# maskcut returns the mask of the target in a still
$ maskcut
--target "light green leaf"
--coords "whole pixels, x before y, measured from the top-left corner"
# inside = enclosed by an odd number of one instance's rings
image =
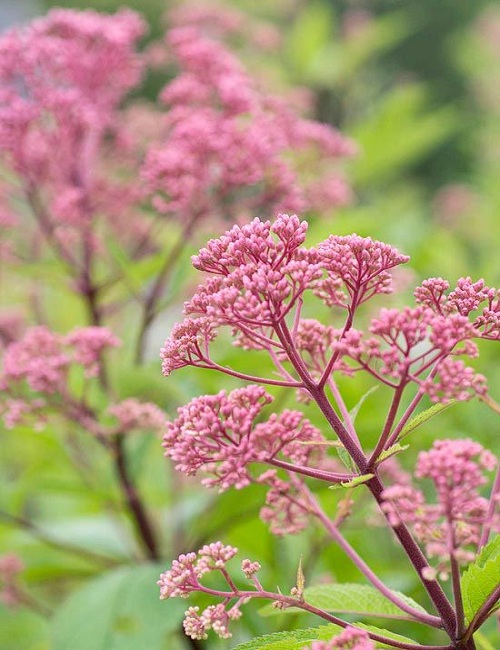
[[[496,535],[482,550],[480,554],[464,573],[461,582],[465,617],[470,623],[476,614],[492,593],[500,584],[500,535]]]
[[[336,450],[340,460],[349,471],[353,473],[357,471],[357,467],[349,454],[346,449],[342,446],[336,446]]]
[[[337,489],[341,487],[348,489],[357,487],[366,483],[374,477],[374,474],[368,474],[360,475],[347,482],[342,482],[342,483],[329,486],[329,489]]]
[[[400,445],[398,442],[387,449],[383,451],[377,459],[377,463],[381,463],[388,458],[409,448],[409,445]]]
[[[408,615],[387,599],[375,588],[369,585],[363,585],[351,583],[319,585],[306,588],[303,595],[305,602],[330,613],[354,613],[364,616],[374,616],[388,618],[408,618]],[[258,611],[261,615],[268,616],[284,612],[296,613],[303,610],[294,607],[281,610],[268,605]],[[399,592],[392,592],[408,605],[423,613],[426,612],[420,605],[410,598]]]
[[[358,187],[381,183],[401,174],[403,168],[420,160],[453,134],[460,127],[456,111],[448,106],[431,112],[426,109],[427,99],[427,91],[423,86],[416,84],[407,84],[388,93],[370,119],[358,124],[349,134],[355,139],[363,153],[354,161],[352,169],[355,183]]]
[[[402,430],[397,438],[400,440],[412,432],[426,422],[456,403],[456,401],[451,401],[446,403],[438,403],[434,404],[429,408],[420,413],[411,419],[409,421]]]
[[[478,632],[474,634],[474,640],[478,649],[479,650],[495,650],[495,648],[491,642],[487,638],[482,632]]]
[[[164,566],[148,564],[141,566],[118,569],[92,581],[71,596],[57,611],[52,622],[53,650],[136,650],[144,648],[148,650],[164,650],[172,632],[181,626],[185,603],[179,600],[160,601],[158,589],[155,584]]]
[[[47,623],[42,617],[26,609],[15,609],[0,605],[0,647],[4,650],[49,650],[49,644],[47,632]]]
[[[288,37],[286,45],[288,60],[297,74],[302,77],[306,75],[325,46],[329,43],[334,19],[328,3],[316,0],[306,4],[297,15]]]
[[[317,640],[329,640],[334,636],[340,633],[343,629],[338,626],[331,624],[331,625],[314,628],[310,628],[292,631],[280,632],[255,638],[248,642],[240,644],[233,649],[236,650],[258,650],[262,649],[271,650],[301,650],[305,644]]]
[[[387,638],[405,643],[416,644],[418,642],[409,638],[395,633],[383,628],[379,628],[375,626],[371,625],[366,625],[362,623],[356,623],[356,626],[369,632],[376,633]],[[393,646],[383,643],[378,642],[376,645],[377,648],[390,648],[393,650]]]
[[[305,644],[310,643],[317,640],[328,641],[342,632],[342,628],[333,624],[316,628],[310,628],[292,631],[280,632],[269,635],[259,637],[252,640],[236,646],[233,650],[302,650]],[[377,633],[386,637],[411,644],[416,642],[409,638],[401,636],[373,626],[367,626],[356,623],[356,625],[370,632]],[[391,647],[381,643],[377,643],[376,648],[386,648]]]

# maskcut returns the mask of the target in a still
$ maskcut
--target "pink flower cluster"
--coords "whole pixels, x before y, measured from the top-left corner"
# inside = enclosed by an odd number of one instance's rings
[[[196,398],[178,410],[178,418],[168,423],[163,443],[165,455],[174,461],[176,469],[192,476],[201,470],[210,476],[201,482],[208,487],[217,486],[221,492],[232,486],[240,490],[253,480],[247,465],[253,463],[265,463],[275,459],[279,454],[297,464],[305,463],[314,453],[321,454],[321,447],[310,443],[323,441],[320,432],[305,419],[302,413],[295,411],[285,411],[278,416],[273,414],[268,421],[253,424],[263,407],[273,400],[262,387],[252,385],[227,393],[223,391],[216,395]]]
[[[500,340],[500,290],[486,286],[485,281],[481,279],[475,282],[469,277],[459,279],[455,288],[451,292],[449,283],[441,278],[430,278],[414,291],[417,302],[427,306],[439,315],[446,316],[450,314],[458,314],[465,318],[470,319],[478,335],[485,339]]]
[[[192,552],[181,556],[173,561],[171,569],[162,574],[158,582],[160,589],[160,598],[181,597],[188,597],[190,593],[205,589],[199,580],[207,573],[215,571],[219,572],[227,579],[226,563],[236,555],[237,549],[230,546],[224,546],[220,541],[203,546],[197,553]],[[185,633],[193,639],[207,639],[207,633],[211,628],[220,638],[227,638],[231,637],[228,627],[230,621],[241,617],[240,606],[248,601],[247,597],[238,599],[234,605],[228,606],[232,598],[225,598],[224,602],[217,605],[207,607],[200,615],[198,607],[191,607],[187,610],[184,625]],[[252,577],[261,566],[247,559],[242,561],[242,570],[248,578]]]
[[[166,413],[155,404],[148,402],[142,402],[133,398],[129,398],[108,408],[108,410],[119,422],[121,432],[126,432],[138,429],[144,429],[152,431],[162,431],[165,425]]]
[[[419,454],[415,474],[416,478],[432,480],[437,498],[437,503],[428,502],[422,491],[408,484],[396,484],[386,489],[383,494],[385,501],[383,507],[393,526],[397,527],[402,521],[411,525],[417,538],[425,545],[428,556],[438,558],[441,568],[446,567],[451,555],[462,564],[474,560],[483,525],[500,531],[500,512],[490,509],[489,500],[480,495],[480,490],[487,482],[486,471],[493,471],[499,462],[493,454],[471,439],[436,440],[430,450]]]
[[[103,231],[90,233],[97,218],[133,256],[139,242],[147,236],[149,221],[138,209],[145,192],[137,183],[139,156],[122,103],[128,92],[139,84],[142,76],[143,62],[135,47],[145,30],[145,24],[136,12],[122,10],[112,16],[95,12],[56,9],[23,27],[14,27],[0,37],[0,151],[5,161],[19,177],[19,183],[8,188],[11,203],[27,202],[45,236],[68,263],[80,269],[88,262],[89,250],[103,249],[106,237]]]
[[[295,216],[280,214],[273,223],[255,219],[245,226],[235,226],[222,237],[210,241],[193,259],[194,267],[210,275],[185,306],[186,319],[175,327],[161,351],[163,374],[188,365],[216,369],[242,378],[255,379],[219,365],[210,357],[210,347],[221,326],[230,326],[236,344],[248,349],[266,349],[283,380],[260,378],[263,382],[300,387],[309,382],[326,381],[334,370],[349,375],[361,371],[368,372],[378,380],[394,388],[414,383],[433,401],[465,400],[486,391],[485,379],[456,356],[477,357],[475,338],[496,338],[498,302],[496,289],[484,288],[484,282],[472,283],[469,278],[459,280],[457,288],[445,297],[446,283],[442,280],[428,280],[415,292],[420,305],[401,309],[382,309],[366,333],[353,328],[355,313],[360,305],[376,295],[391,292],[391,270],[409,259],[389,245],[354,235],[344,237],[332,236],[314,248],[303,248],[307,225]],[[328,305],[345,309],[348,316],[343,327],[336,328],[309,318],[301,318],[302,304],[309,290]],[[479,316],[471,318],[472,311],[485,301],[487,305]]]
[[[165,141],[151,148],[143,168],[143,176],[150,190],[155,193],[154,205],[161,213],[187,215],[210,215],[222,216],[233,221],[262,210],[307,210],[344,204],[350,200],[350,189],[336,169],[338,158],[354,154],[353,144],[330,127],[301,118],[285,101],[268,95],[261,90],[223,43],[208,37],[192,19],[184,26],[172,29],[168,36],[168,43],[180,67],[180,72],[164,89],[160,98],[169,108]],[[314,179],[301,178],[299,173],[301,152],[310,162],[311,154],[316,161]]]
[[[344,631],[328,642],[319,641],[315,641],[309,646],[305,646],[302,650],[375,650],[375,645],[370,639],[367,632],[351,627],[347,627]]]
[[[80,12],[58,9],[22,28],[14,28],[2,35],[0,42],[0,149],[9,152],[16,168],[33,182],[49,177],[76,191],[71,178],[78,178],[77,159],[92,156],[104,130],[113,126],[115,111],[126,93],[138,83],[141,71],[140,61],[134,49],[137,42],[144,32],[144,24],[136,13],[124,10],[112,16],[107,16],[91,11]]]
[[[185,2],[181,5],[170,10],[167,15],[169,23],[176,27],[196,27],[204,34],[221,39],[243,39],[250,47],[268,50],[274,50],[281,42],[281,36],[278,29],[269,24],[261,22],[244,13],[237,10],[236,8],[214,3]]]
[[[11,428],[23,421],[26,416],[33,414],[43,421],[43,414],[39,413],[50,399],[56,399],[60,396],[68,395],[68,376],[71,368],[80,368],[86,378],[95,377],[100,371],[103,355],[109,349],[117,346],[121,343],[107,328],[99,327],[77,328],[65,336],[56,333],[43,326],[36,326],[28,329],[22,337],[6,346],[4,352],[0,380],[0,385],[5,393],[2,405],[2,416],[7,427]],[[22,388],[25,382],[29,389],[28,393]]]

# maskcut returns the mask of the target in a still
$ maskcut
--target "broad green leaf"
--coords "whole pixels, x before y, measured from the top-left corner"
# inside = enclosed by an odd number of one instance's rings
[[[301,650],[306,644],[316,640],[329,640],[343,630],[334,624],[326,626],[276,633],[255,638],[250,641],[238,645],[232,650],[259,650],[263,649],[270,650]]]
[[[377,463],[381,463],[388,458],[409,448],[409,445],[400,445],[398,442],[387,449],[383,451],[377,459]]]
[[[155,584],[164,566],[148,564],[129,568],[121,568],[92,581],[71,596],[57,611],[52,622],[53,650],[136,650],[143,648],[149,650],[164,650],[171,633],[181,626],[185,603],[177,599],[160,601],[158,589]]]
[[[66,520],[40,524],[39,528],[50,539],[62,544],[66,542],[86,550],[109,556],[126,558],[130,556],[131,551],[134,547],[134,542],[131,536],[125,531],[119,528],[109,517],[97,515],[95,516],[83,516],[79,518],[67,518]]]
[[[416,24],[411,24],[402,12],[392,12],[391,14],[383,17],[379,16],[376,21],[370,21],[356,37],[342,40],[338,38],[330,39],[319,51],[317,55],[313,60],[306,78],[310,83],[330,87],[350,81],[356,76],[363,67],[370,63],[383,53],[393,48],[410,33],[416,29]]]
[[[414,640],[409,638],[395,633],[383,628],[379,628],[375,626],[371,625],[366,625],[362,623],[356,623],[357,626],[369,632],[376,633],[387,638],[405,643],[416,644],[418,643]],[[376,645],[377,648],[389,648],[393,649],[393,646],[384,643],[378,642]]]
[[[47,624],[44,618],[26,609],[16,609],[8,608],[4,605],[0,605],[0,647],[4,650],[49,650],[49,644]]]
[[[478,649],[479,650],[496,650],[492,643],[488,640],[486,636],[480,632],[474,633],[474,640]]]
[[[379,386],[373,386],[361,397],[357,403],[349,412],[350,417],[353,424],[365,400],[377,390],[378,390]]]
[[[317,640],[328,641],[342,632],[342,628],[333,624],[325,626],[276,633],[259,637],[234,647],[233,650],[302,650],[305,644],[310,643]],[[406,643],[413,644],[417,643],[409,638],[401,636],[373,626],[362,625],[358,623],[354,624],[370,632],[376,633],[386,637]],[[382,643],[377,643],[376,648],[387,648],[392,647]]]
[[[500,585],[500,535],[496,535],[483,549],[473,564],[469,565],[468,569],[464,572],[461,582],[465,617],[470,623],[476,614],[492,593],[494,589]]]
[[[365,616],[374,616],[388,618],[395,618],[408,617],[408,615],[387,599],[376,589],[369,585],[361,585],[352,583],[336,584],[314,586],[304,589],[304,600],[308,603],[330,613],[354,613]],[[259,611],[262,615],[267,616],[282,612],[287,613],[295,613],[303,610],[296,608],[290,608],[283,610],[276,609],[271,605],[267,605]],[[399,592],[392,592],[408,605],[423,613],[426,612],[420,605],[410,598]]]
[[[423,424],[456,403],[456,401],[452,401],[445,403],[438,403],[434,404],[430,407],[409,420],[400,433],[398,439],[400,440],[412,432]]]

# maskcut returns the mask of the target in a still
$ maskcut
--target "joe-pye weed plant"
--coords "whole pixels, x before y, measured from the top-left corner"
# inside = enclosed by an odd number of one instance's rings
[[[242,616],[242,607],[252,599],[269,599],[277,610],[310,612],[331,625],[264,637],[239,647],[244,648],[295,648],[368,650],[379,647],[425,650],[474,650],[474,634],[496,610],[500,595],[499,478],[497,458],[474,439],[450,439],[438,434],[432,448],[419,454],[412,475],[395,466],[394,457],[404,453],[409,439],[416,445],[418,426],[451,404],[478,396],[494,406],[484,378],[465,363],[478,355],[477,339],[493,341],[499,338],[500,311],[498,290],[464,276],[453,289],[443,278],[429,278],[414,290],[415,305],[381,310],[363,330],[355,327],[365,302],[391,292],[391,270],[410,259],[388,244],[357,236],[330,236],[316,247],[304,248],[307,223],[282,213],[272,222],[255,219],[212,240],[193,259],[193,265],[207,276],[185,307],[186,319],[175,326],[161,351],[164,375],[189,365],[214,370],[245,381],[244,387],[192,399],[167,426],[163,446],[178,470],[188,475],[203,474],[202,483],[221,492],[257,483],[268,488],[261,516],[276,535],[291,534],[319,524],[366,578],[366,584],[309,586],[300,562],[291,591],[269,589],[259,581],[260,564],[256,559],[241,558],[239,572],[230,568],[238,549],[219,541],[180,556],[159,579],[161,598],[186,597],[198,591],[215,597],[216,605],[187,608],[184,630],[193,639],[205,639],[210,629],[223,638],[231,637],[230,623]],[[417,575],[431,605],[428,609],[383,582],[344,534],[357,492],[367,490],[407,559],[407,568]],[[337,378],[366,374],[390,394],[384,423],[373,423],[379,430],[375,446],[369,449],[356,429],[355,411],[346,404]],[[250,355],[267,354],[275,366],[270,377],[219,364],[212,354],[212,343],[223,328],[229,328],[233,341]],[[401,618],[441,631],[439,645],[424,645],[413,639],[342,617],[340,612]],[[265,387],[283,387],[320,410],[325,423],[319,430],[298,410],[272,411],[273,398]],[[314,493],[320,483],[348,494],[332,508],[333,493]],[[324,323],[314,318],[321,302],[330,309],[333,323]],[[434,405],[424,408],[426,399]]]

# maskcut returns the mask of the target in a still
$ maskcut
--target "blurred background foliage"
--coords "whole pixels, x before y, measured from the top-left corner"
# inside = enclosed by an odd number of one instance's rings
[[[315,116],[354,137],[360,150],[347,171],[357,195],[353,205],[321,218],[311,214],[311,243],[332,233],[345,234],[353,231],[389,242],[412,255],[411,270],[399,280],[407,292],[390,300],[401,305],[423,277],[442,275],[452,282],[461,276],[484,277],[491,286],[500,283],[498,256],[500,228],[500,8],[488,0],[277,0],[272,1],[228,0],[227,4],[271,22],[283,36],[283,48],[274,54],[240,48],[241,57],[270,86],[300,85],[312,94]],[[23,515],[18,519],[0,519],[1,552],[16,551],[27,565],[23,576],[35,608],[56,611],[53,623],[28,608],[12,610],[0,604],[0,647],[5,650],[163,650],[189,647],[178,631],[185,602],[159,603],[154,585],[159,567],[138,566],[129,522],[108,515],[118,498],[111,469],[102,449],[94,441],[74,432],[47,430],[35,433],[28,429],[2,435],[0,510]],[[240,547],[243,555],[262,561],[262,582],[288,590],[293,584],[299,556],[303,553],[308,583],[328,577],[341,581],[357,581],[358,574],[339,552],[326,544],[317,528],[289,539],[274,539],[256,516],[264,494],[255,486],[241,493],[211,494],[170,474],[154,437],[130,440],[135,474],[145,499],[166,531],[164,558],[216,538]],[[214,392],[232,383],[227,378],[187,369],[167,381],[160,374],[155,353],[180,311],[181,297],[156,328],[157,340],[151,341],[151,365],[139,373],[127,372],[127,355],[116,365],[114,381],[121,397],[132,395],[157,401],[172,414],[176,406],[201,393]],[[498,453],[498,425],[484,403],[468,403],[455,406],[420,429],[403,463],[409,467],[417,450],[429,447],[435,437],[473,436]],[[366,532],[369,513],[361,495],[355,495],[361,506],[350,525],[350,539],[392,587],[421,599],[416,579],[395,561],[396,550],[381,527]],[[142,13],[150,23],[150,40],[161,37],[167,5],[164,0],[43,0],[32,11],[44,11],[55,5],[113,11],[124,4]],[[292,624],[290,617],[263,618],[249,606],[230,643],[210,638],[203,648],[228,648],[251,636]],[[65,331],[80,322],[75,297],[58,289],[58,269],[49,269],[59,329]],[[383,417],[381,390],[367,399],[356,421],[367,441]],[[492,396],[500,397],[499,354],[486,342],[477,366],[489,376]],[[197,280],[188,270],[191,250],[186,252],[173,292],[190,290]],[[237,356],[239,368],[255,365],[255,356],[220,344],[221,364]],[[346,379],[342,382],[349,405],[353,407],[370,386]],[[79,476],[70,461],[75,455],[88,461],[88,472]],[[144,84],[144,94],[152,100],[160,86],[154,76]],[[6,302],[20,301],[17,287],[10,287],[4,294]],[[292,405],[294,396],[276,392],[280,404]],[[316,424],[321,420],[311,406],[303,407]],[[318,623],[302,616],[292,622],[304,626]],[[325,503],[338,495],[324,490]],[[408,624],[402,623],[398,631],[409,634]],[[422,642],[435,642],[437,637],[420,637]],[[182,488],[182,502],[175,498]]]

